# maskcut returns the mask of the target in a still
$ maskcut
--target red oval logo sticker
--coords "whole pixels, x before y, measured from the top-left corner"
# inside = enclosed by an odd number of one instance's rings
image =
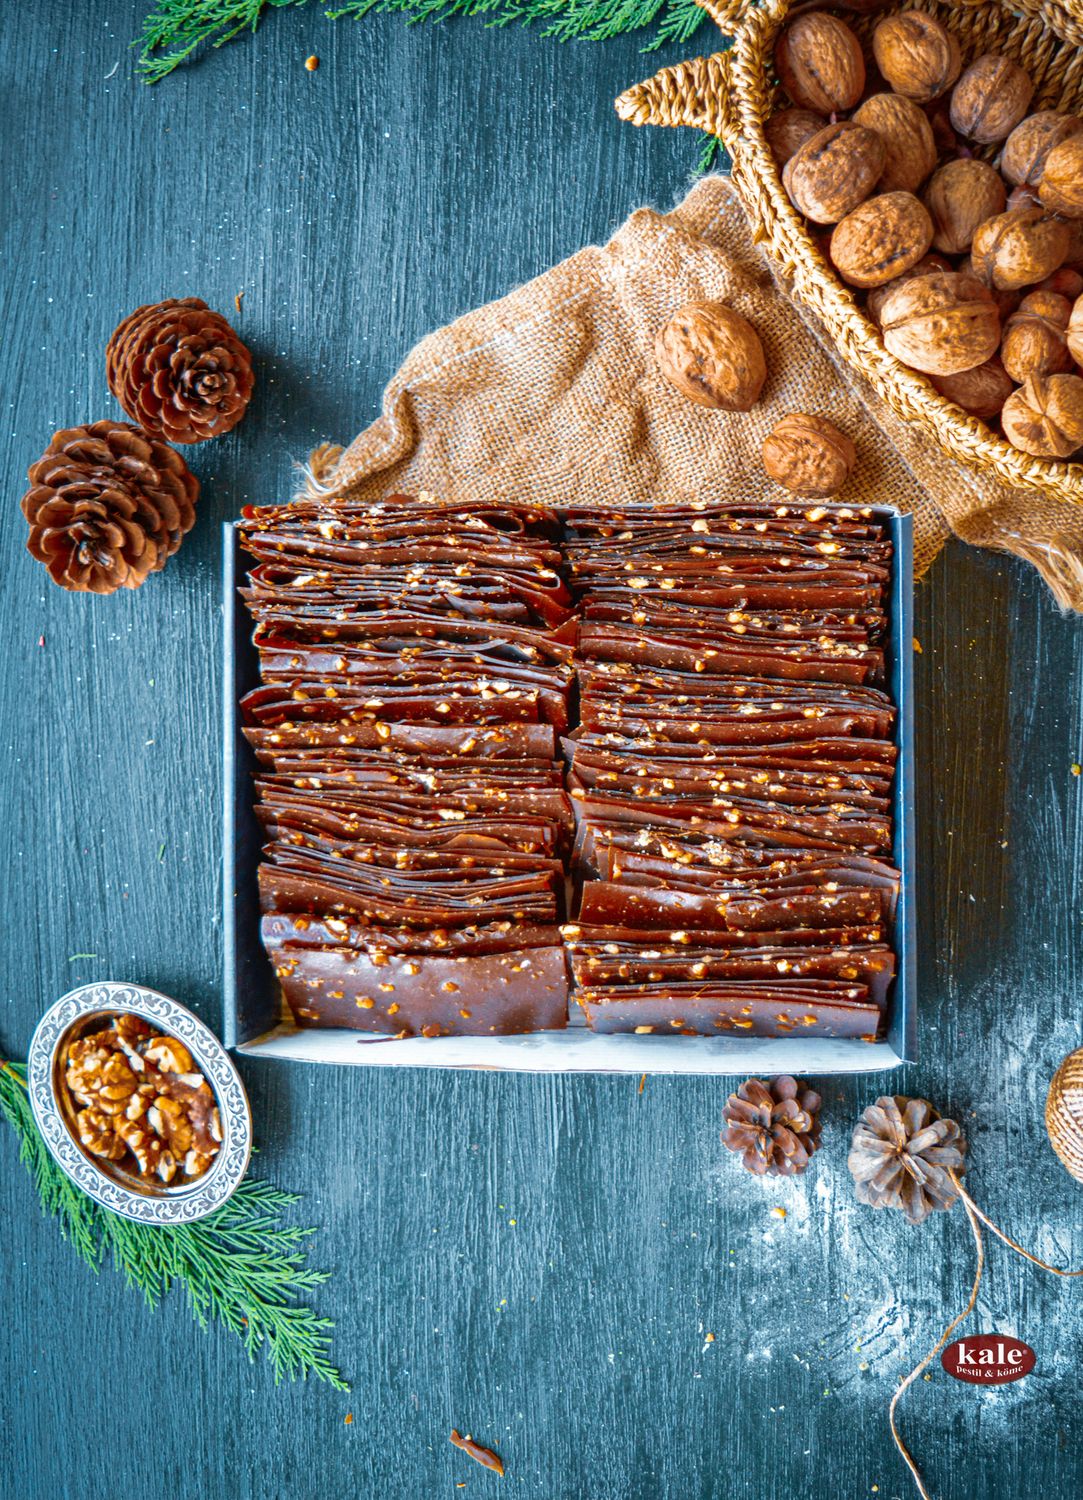
[[[1035,1368],[1036,1356],[1028,1344],[1012,1336],[999,1334],[984,1334],[964,1337],[949,1344],[942,1353],[941,1362],[948,1374],[962,1381],[978,1384],[1001,1384],[1013,1382],[1029,1374]]]

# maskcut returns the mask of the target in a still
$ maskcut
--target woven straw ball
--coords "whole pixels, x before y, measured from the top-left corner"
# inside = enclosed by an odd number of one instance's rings
[[[1046,1128],[1054,1150],[1070,1174],[1083,1183],[1083,1047],[1068,1055],[1059,1066],[1051,1082],[1045,1109]]]

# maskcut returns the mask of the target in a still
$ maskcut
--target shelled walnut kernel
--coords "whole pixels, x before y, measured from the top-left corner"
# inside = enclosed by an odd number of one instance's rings
[[[129,1168],[139,1176],[165,1184],[187,1185],[205,1173],[218,1153],[223,1139],[220,1117],[212,1088],[195,1066],[190,1051],[177,1039],[156,1031],[138,1016],[116,1015],[111,1025],[74,1041],[67,1051],[65,1083],[77,1110],[74,1125],[79,1140],[90,1154]]]

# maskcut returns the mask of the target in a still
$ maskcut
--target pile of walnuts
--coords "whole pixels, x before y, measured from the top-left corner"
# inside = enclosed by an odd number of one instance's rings
[[[80,1143],[93,1155],[111,1161],[141,1177],[166,1184],[186,1184],[203,1175],[219,1152],[223,1134],[214,1092],[195,1066],[189,1050],[177,1039],[157,1032],[136,1015],[118,1015],[111,1025],[79,1039],[68,1048],[64,1081],[76,1108],[75,1127]]]
[[[944,397],[1000,430],[1017,449],[1040,458],[1068,458],[1083,446],[1083,203],[1083,118],[1051,109],[1028,115],[1035,84],[1025,70],[1005,56],[986,52],[964,69],[957,40],[937,18],[916,9],[883,17],[872,32],[870,60],[847,23],[824,11],[805,12],[780,34],[775,51],[776,74],[791,103],[768,122],[765,133],[788,195],[841,279],[865,297],[865,307],[889,351],[904,365],[927,376]]]

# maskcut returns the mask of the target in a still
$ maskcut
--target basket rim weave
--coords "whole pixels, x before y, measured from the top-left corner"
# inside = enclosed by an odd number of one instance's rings
[[[696,0],[732,42],[731,48],[664,69],[617,99],[617,114],[635,124],[689,125],[719,136],[732,159],[732,179],[751,221],[753,234],[792,291],[818,317],[844,361],[865,376],[898,417],[929,430],[944,450],[971,469],[990,474],[1012,488],[1037,489],[1058,500],[1083,507],[1083,463],[1033,458],[1017,449],[982,422],[939,394],[924,376],[905,367],[887,351],[874,325],[816,246],[785,191],[763,129],[774,108],[774,88],[770,81],[775,39],[793,6],[793,0],[765,0],[753,6],[734,0]],[[941,14],[966,46],[969,31],[1006,22],[1012,27],[1012,42],[1005,50],[1020,53],[1039,83],[1052,63],[1073,74],[1073,86],[1083,97],[1083,0],[915,0],[878,9],[876,17],[906,8]],[[1061,57],[1061,47],[1072,49],[1068,59]]]

